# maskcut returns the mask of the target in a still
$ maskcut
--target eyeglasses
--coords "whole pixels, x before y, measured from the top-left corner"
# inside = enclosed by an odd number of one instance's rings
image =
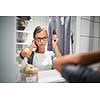
[[[49,38],[46,36],[41,38],[39,37],[34,39],[37,41],[41,42],[41,40],[45,41]]]

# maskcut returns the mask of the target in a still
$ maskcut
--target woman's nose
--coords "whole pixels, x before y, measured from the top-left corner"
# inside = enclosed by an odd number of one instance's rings
[[[44,39],[39,40],[42,42],[44,42]]]

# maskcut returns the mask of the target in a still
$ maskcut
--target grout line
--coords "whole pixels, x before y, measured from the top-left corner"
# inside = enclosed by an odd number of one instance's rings
[[[91,20],[90,19],[82,18],[81,19],[93,22],[98,23],[100,24],[100,22]]]
[[[83,34],[80,34],[80,36],[85,37],[96,38],[100,38],[100,37],[92,36],[87,36]]]

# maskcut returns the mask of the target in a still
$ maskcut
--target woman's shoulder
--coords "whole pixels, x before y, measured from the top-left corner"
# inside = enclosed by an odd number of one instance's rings
[[[47,51],[50,55],[54,55],[54,52],[52,51]]]
[[[52,51],[48,51],[48,52],[50,55],[52,59],[52,61],[55,57],[55,53]]]

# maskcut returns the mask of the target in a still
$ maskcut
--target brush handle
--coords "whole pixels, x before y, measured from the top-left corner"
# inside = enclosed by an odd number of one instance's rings
[[[56,31],[57,30],[53,29],[53,35],[56,35]]]
[[[26,66],[28,63],[27,61],[29,60],[25,57],[24,60]]]

